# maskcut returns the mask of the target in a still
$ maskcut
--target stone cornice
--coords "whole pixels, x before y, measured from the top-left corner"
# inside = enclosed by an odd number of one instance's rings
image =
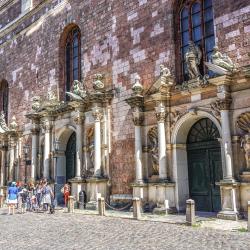
[[[6,6],[7,8],[11,3],[12,5],[17,2],[19,1],[17,0],[1,0],[0,5],[0,14],[1,12],[6,10]]]

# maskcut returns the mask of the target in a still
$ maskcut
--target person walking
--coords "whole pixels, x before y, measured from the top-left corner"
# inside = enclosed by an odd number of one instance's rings
[[[63,185],[63,191],[62,189],[64,197],[64,201],[65,207],[67,207],[70,194],[71,188],[69,183],[65,183],[64,187]]]
[[[52,203],[54,196],[52,189],[49,185],[48,186],[47,180],[44,180],[43,184],[42,193],[42,202],[44,210],[47,211],[49,207],[51,212],[52,205],[53,205]]]
[[[15,182],[12,182],[10,187],[8,189],[8,196],[7,200],[8,206],[8,215],[10,215],[12,210],[12,215],[16,214],[15,213],[15,206],[17,205],[17,201],[18,189]]]

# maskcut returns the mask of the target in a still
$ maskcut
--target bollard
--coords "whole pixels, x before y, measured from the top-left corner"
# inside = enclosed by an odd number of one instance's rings
[[[140,219],[141,217],[141,213],[140,202],[140,198],[133,198],[133,218],[136,219]]]
[[[100,216],[105,216],[105,201],[103,197],[99,197],[101,198],[98,198],[98,211]]]
[[[186,202],[186,224],[189,226],[191,226],[195,224],[195,201],[191,199],[188,199]]]
[[[248,201],[248,222],[247,226],[249,233],[250,231],[250,201]]]
[[[166,215],[170,214],[169,213],[169,202],[170,201],[166,200],[165,199],[164,204],[166,212]]]
[[[68,205],[68,212],[70,213],[74,213],[74,204],[75,203],[74,199],[75,201],[74,196],[69,196]]]

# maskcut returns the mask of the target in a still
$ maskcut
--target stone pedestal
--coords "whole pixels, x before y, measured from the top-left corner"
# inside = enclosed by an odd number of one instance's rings
[[[218,218],[223,219],[233,220],[237,220],[239,216],[238,209],[239,211],[239,183],[235,182],[229,182],[221,181],[221,182],[217,184],[220,186],[221,199],[221,203],[222,209],[217,215]]]
[[[97,208],[97,204],[98,198],[103,197],[105,200],[107,197],[107,192],[108,194],[107,185],[108,179],[104,178],[94,178],[94,177],[86,180],[87,189],[87,201],[86,208],[89,209],[96,210]]]
[[[141,199],[142,206],[146,203],[152,203],[156,205],[158,207],[153,210],[157,213],[166,213],[166,209],[171,213],[176,211],[175,194],[175,183],[163,182],[149,182],[151,183],[146,183],[142,184],[134,183],[130,185],[133,187],[133,197],[136,197]],[[166,203],[166,199],[168,202],[168,208],[165,207]]]
[[[241,213],[242,211],[245,217],[247,213],[247,205],[249,200],[250,202],[250,182],[241,182],[240,185],[239,189],[240,191],[240,203]]]

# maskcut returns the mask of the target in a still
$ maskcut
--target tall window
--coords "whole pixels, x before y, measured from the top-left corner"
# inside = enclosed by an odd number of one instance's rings
[[[184,56],[188,48],[188,44],[189,40],[193,41],[197,46],[199,46],[203,54],[202,61],[200,68],[201,73],[207,72],[204,65],[204,61],[208,61],[215,43],[214,31],[213,14],[212,0],[190,0],[184,2],[184,5],[180,11],[180,32],[181,42],[180,46],[181,52],[181,58],[182,76],[183,80],[188,80],[188,75],[187,70],[184,61]]]
[[[68,34],[66,42],[65,51],[65,87],[66,91],[70,91],[73,80],[80,80],[81,78],[80,66],[81,58],[80,54],[81,54],[80,38],[81,40],[80,30],[76,27],[75,26]]]
[[[9,96],[8,85],[7,81],[3,80],[0,84],[0,112],[2,112],[3,111],[5,115],[6,123],[8,119],[8,102]]]

